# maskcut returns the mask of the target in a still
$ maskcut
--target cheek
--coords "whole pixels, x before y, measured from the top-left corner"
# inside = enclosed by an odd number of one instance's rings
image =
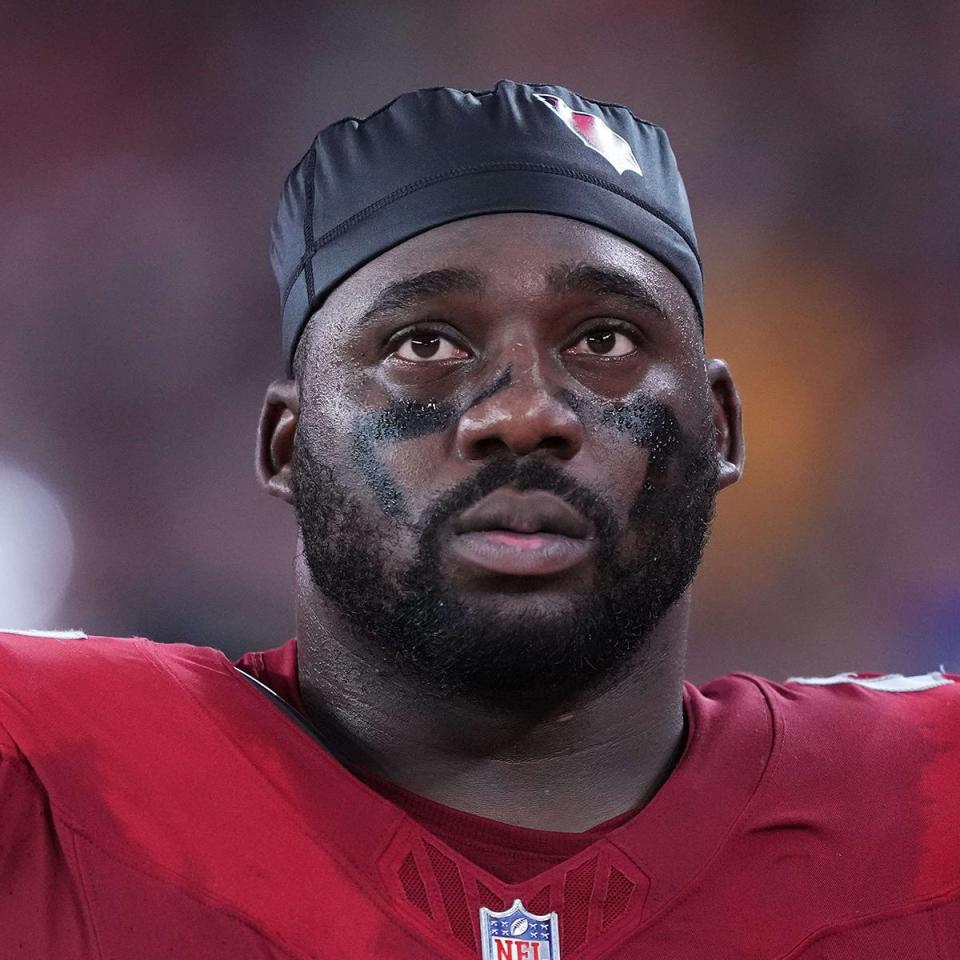
[[[371,491],[385,513],[393,513],[400,504],[390,476],[379,462],[376,448],[367,432],[355,429],[359,419],[356,404],[342,394],[331,392],[321,398],[315,397],[302,405],[297,431],[297,442],[309,452],[312,462],[330,472],[333,478],[353,497],[358,497],[362,504],[368,502]]]
[[[318,450],[328,451],[332,454],[348,445],[347,439],[351,433],[360,407],[357,397],[353,396],[333,380],[318,380],[305,387],[302,395],[299,428],[304,429],[312,445]]]
[[[382,489],[383,481],[388,480],[394,494],[405,506],[402,515],[393,515],[411,524],[441,495],[471,471],[466,469],[461,476],[451,476],[448,445],[449,439],[445,434],[433,433],[413,439],[371,445],[367,481],[376,492]]]
[[[673,420],[675,430],[681,439],[697,434],[705,416],[709,415],[712,409],[712,397],[703,356],[692,351],[652,365],[642,385],[642,393],[669,413]]]
[[[455,418],[453,410],[446,405],[435,403],[394,402],[381,409],[366,412],[354,417],[347,438],[347,456],[351,472],[373,493],[387,517],[411,527],[419,513],[425,492],[430,490],[442,468],[449,428]]]
[[[350,341],[336,321],[321,324],[319,317],[309,325],[308,354],[305,359],[302,386],[302,400],[307,409],[324,421],[328,429],[345,434],[358,411],[369,408],[372,398],[367,396],[372,385],[360,360],[349,351]]]
[[[571,470],[584,485],[593,491],[606,505],[620,524],[624,524],[634,501],[646,482],[651,465],[650,447],[636,443],[629,435],[606,420],[606,414],[598,413],[598,417],[587,424],[588,440],[581,452],[576,470]]]

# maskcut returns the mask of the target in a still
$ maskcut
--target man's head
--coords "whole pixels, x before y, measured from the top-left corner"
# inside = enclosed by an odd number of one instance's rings
[[[575,217],[542,212],[478,213],[428,227],[368,259],[325,293],[296,341],[295,379],[271,385],[261,428],[260,471],[269,490],[296,505],[305,563],[318,603],[334,609],[358,645],[440,694],[501,702],[559,702],[616,675],[649,648],[650,632],[687,591],[705,543],[716,490],[737,478],[741,460],[737,398],[724,364],[704,361],[700,311],[685,280],[636,242]]]

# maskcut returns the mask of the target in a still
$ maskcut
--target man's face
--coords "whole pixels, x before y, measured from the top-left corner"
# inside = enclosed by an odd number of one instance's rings
[[[501,702],[524,698],[559,701],[617,675],[642,651],[651,630],[688,587],[701,557],[718,483],[717,433],[699,326],[690,298],[674,275],[650,255],[597,227],[543,214],[495,214],[453,222],[408,240],[367,264],[336,288],[312,321],[297,354],[302,407],[295,437],[292,481],[304,553],[314,584],[363,643],[438,694]]]

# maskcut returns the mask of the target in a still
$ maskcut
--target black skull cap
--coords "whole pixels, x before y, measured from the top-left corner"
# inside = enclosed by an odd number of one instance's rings
[[[665,131],[619,105],[589,100],[563,87],[501,80],[493,90],[478,92],[446,87],[423,89],[401,95],[364,119],[346,118],[324,128],[286,180],[273,228],[271,258],[281,296],[283,352],[290,375],[297,344],[307,321],[333,288],[358,268],[397,244],[431,228],[463,218],[498,212],[537,212],[565,216],[603,228],[643,248],[671,269],[689,293],[703,325],[703,275],[688,199]]]

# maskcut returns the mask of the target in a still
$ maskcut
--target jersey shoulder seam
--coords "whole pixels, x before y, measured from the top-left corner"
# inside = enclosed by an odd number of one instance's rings
[[[809,933],[786,952],[778,956],[775,960],[793,960],[802,956],[803,952],[816,943],[834,933],[865,927],[899,916],[919,915],[929,913],[960,899],[960,886],[955,884],[946,889],[915,900],[890,903],[870,913],[860,916],[837,917],[831,922]]]
[[[187,886],[187,879],[173,872],[160,868],[151,869],[143,864],[119,855],[114,851],[105,848],[74,822],[70,816],[51,800],[50,805],[58,821],[75,837],[79,837],[102,855],[122,864],[128,869],[147,876],[159,882],[174,886],[179,891],[205,908],[233,917],[253,932],[268,939],[271,947],[282,952],[290,960],[299,960],[301,954],[284,940],[280,932],[269,930],[247,913],[219,897],[206,891],[194,891]]]

